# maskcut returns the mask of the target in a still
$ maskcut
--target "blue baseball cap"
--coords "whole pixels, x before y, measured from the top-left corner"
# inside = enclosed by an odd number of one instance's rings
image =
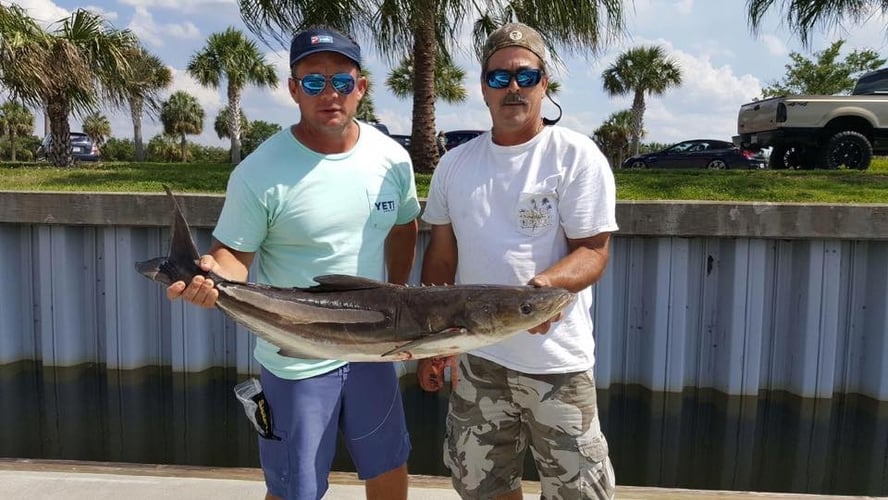
[[[308,55],[323,52],[334,52],[343,55],[356,63],[359,69],[361,65],[361,50],[357,43],[347,36],[338,31],[328,28],[310,28],[295,35],[291,41],[290,54],[290,67]]]

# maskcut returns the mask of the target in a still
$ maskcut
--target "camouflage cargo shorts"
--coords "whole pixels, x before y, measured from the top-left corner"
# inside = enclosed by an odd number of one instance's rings
[[[478,357],[463,354],[459,358],[459,383],[451,395],[444,449],[444,462],[450,468],[454,487],[463,499],[489,499],[520,488],[526,450],[529,446],[541,478],[542,500],[601,499],[614,498],[615,476],[608,455],[607,443],[600,429],[594,381],[592,371],[551,375],[524,374]]]

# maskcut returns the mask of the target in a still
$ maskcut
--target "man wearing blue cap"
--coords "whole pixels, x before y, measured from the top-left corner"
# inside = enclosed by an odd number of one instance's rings
[[[355,120],[358,104],[368,88],[366,79],[360,76],[361,50],[354,41],[333,29],[313,28],[297,34],[291,41],[289,91],[300,110],[300,122],[272,136],[235,168],[230,177],[224,205],[213,234],[216,241],[200,262],[202,268],[230,279],[245,280],[256,256],[255,281],[281,287],[310,287],[319,274],[345,274],[405,284],[413,264],[419,207],[410,157],[402,147],[375,128]],[[271,437],[259,437],[260,456],[268,492],[266,498],[320,499],[328,489],[327,479],[336,449],[337,434],[342,436],[360,477],[365,480],[367,499],[407,499],[406,460],[410,450],[397,376],[392,363],[350,363],[334,360],[300,359],[281,356],[275,346],[257,338],[254,356],[262,366],[260,380],[272,417]],[[218,296],[211,280],[196,276],[188,286],[181,281],[170,286],[166,295],[206,307],[213,307]]]

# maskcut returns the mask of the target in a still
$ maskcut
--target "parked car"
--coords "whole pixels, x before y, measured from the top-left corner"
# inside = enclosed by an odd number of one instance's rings
[[[623,163],[623,168],[669,168],[692,169],[698,168],[719,169],[737,168],[750,169],[758,169],[765,168],[767,162],[766,158],[759,153],[739,148],[729,141],[710,139],[696,139],[677,143],[661,151],[641,154],[629,157]]]
[[[452,131],[448,131],[444,133],[445,141],[445,147],[448,151],[484,133],[484,130],[456,130]]]
[[[395,134],[391,134],[390,137],[400,144],[404,148],[409,150],[411,142],[411,135]]]
[[[81,132],[70,132],[71,156],[78,161],[99,161],[101,157],[99,148],[90,137]],[[38,161],[46,160],[46,155],[51,142],[51,135],[46,135],[37,150],[35,156]]]
[[[368,123],[382,132],[387,135],[391,135],[388,128],[385,124],[378,122],[366,122]]]

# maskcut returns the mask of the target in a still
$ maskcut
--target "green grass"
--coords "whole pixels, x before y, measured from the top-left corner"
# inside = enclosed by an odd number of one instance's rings
[[[782,171],[778,170],[731,170],[725,171],[691,170],[617,170],[615,174],[619,200],[690,200],[850,203],[888,203],[888,158],[877,158],[867,171],[841,170]]]
[[[625,170],[615,171],[619,200],[691,200],[848,203],[888,203],[888,158],[876,158],[868,171],[836,170],[791,171]],[[232,167],[226,164],[200,163],[173,164],[161,163],[113,163],[85,164],[65,169],[50,168],[44,163],[0,163],[0,190],[134,192],[162,192],[161,184],[168,184],[175,192],[223,193]],[[430,176],[421,174],[417,178],[417,188],[421,198],[427,195]]]
[[[25,163],[13,164],[0,162],[0,190],[130,192],[163,192],[161,184],[168,184],[174,191],[184,192],[223,193],[232,168],[230,164],[207,163],[187,163],[181,164],[171,163],[81,163],[71,168],[53,168],[44,163]]]

